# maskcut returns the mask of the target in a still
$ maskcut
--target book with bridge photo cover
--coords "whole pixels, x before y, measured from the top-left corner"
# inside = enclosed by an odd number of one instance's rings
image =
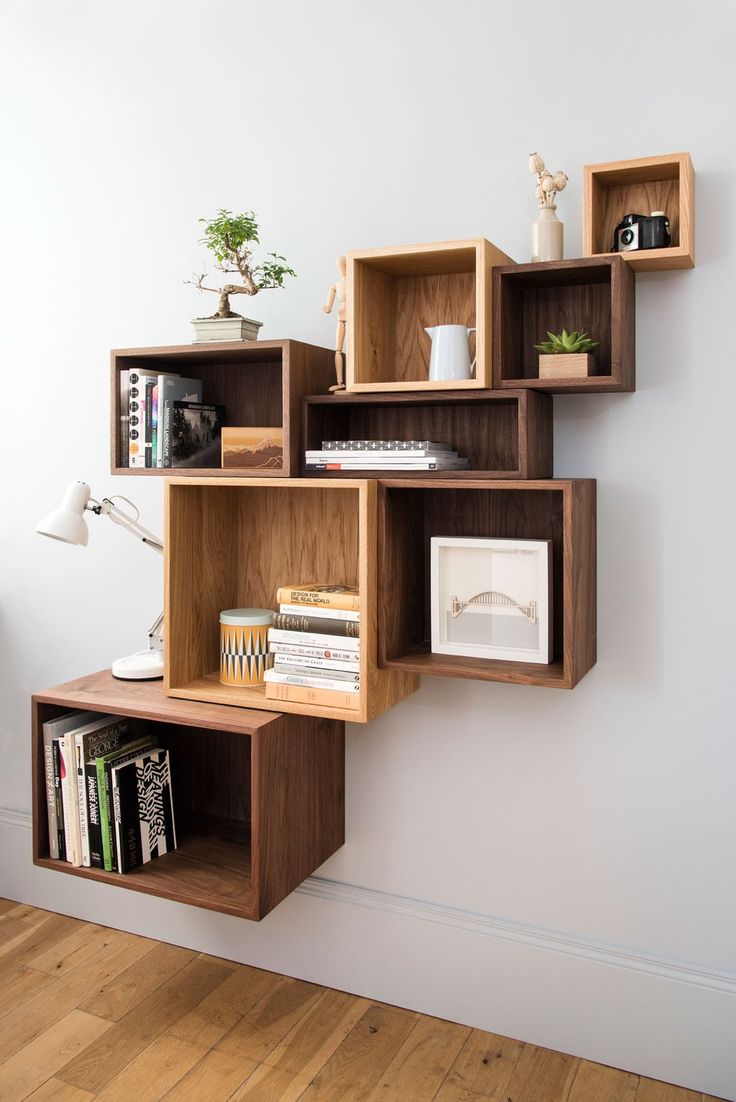
[[[461,537],[431,537],[431,650],[435,653],[530,663],[547,664],[553,659],[552,634],[552,544],[550,540],[523,540]]]

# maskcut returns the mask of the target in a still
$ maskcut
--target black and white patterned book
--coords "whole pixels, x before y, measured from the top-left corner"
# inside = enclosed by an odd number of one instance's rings
[[[444,452],[452,450],[452,445],[444,442],[435,442],[428,440],[322,440],[322,449],[326,451],[395,451],[418,450],[432,452]]]
[[[113,796],[118,871],[123,873],[175,849],[177,845],[174,817],[169,757],[168,750],[156,748],[112,770]]]

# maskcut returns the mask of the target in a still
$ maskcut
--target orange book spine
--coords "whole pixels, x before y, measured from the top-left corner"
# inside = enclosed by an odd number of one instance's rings
[[[347,693],[334,690],[322,689],[271,682],[266,682],[266,699],[308,704],[316,706],[349,709],[355,711],[360,710],[360,693]]]
[[[294,604],[312,607],[330,608],[348,611],[360,611],[360,601],[359,594],[347,592],[331,592],[325,589],[317,588],[290,586],[282,586],[277,591],[277,603],[287,605]]]

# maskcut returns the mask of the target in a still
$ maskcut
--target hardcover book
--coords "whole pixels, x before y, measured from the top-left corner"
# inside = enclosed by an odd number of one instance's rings
[[[359,649],[359,639],[316,631],[307,632],[299,630],[287,630],[271,627],[268,633],[269,646],[274,642],[322,648],[338,648],[342,650],[348,650],[358,653]],[[323,626],[326,621],[322,621]]]
[[[343,620],[324,616],[312,615],[310,610],[310,615],[298,615],[283,613],[274,613],[273,628],[280,630],[302,632],[315,632],[336,636],[359,637],[360,631],[359,621],[349,620]]]
[[[223,427],[222,432],[222,460],[221,464],[223,468],[283,469],[283,427]]]
[[[169,758],[168,750],[156,747],[125,763],[112,767],[111,772],[116,838],[117,866],[119,872],[123,873],[175,849],[176,839]]]
[[[303,669],[311,669],[317,672],[321,670],[330,671],[342,671],[357,680],[359,676],[359,662],[357,652],[352,660],[344,660],[307,655],[303,653],[284,653],[275,649],[281,645],[276,644],[271,649],[274,654],[274,668],[278,669],[284,666],[297,666]],[[290,648],[294,651],[303,651],[307,648]]]
[[[346,620],[358,622],[360,618],[360,612],[356,610],[339,609],[331,607],[327,608],[317,605],[293,603],[280,603],[279,612],[283,614],[304,615],[321,619],[333,618],[337,620]]]
[[[124,740],[129,728],[129,721],[125,718],[109,715],[102,716],[78,730],[74,732],[75,759],[80,827],[81,851],[82,866],[89,868],[92,864],[92,846],[91,825],[94,836],[95,853],[100,856],[101,837],[98,823],[91,824],[87,770],[87,763],[101,755],[119,749]],[[99,803],[95,792],[94,800],[97,808]]]
[[[298,644],[282,643],[269,638],[269,650],[276,655],[291,655],[313,659],[333,661],[345,664],[351,668],[357,667],[359,660],[359,650],[349,650],[342,648],[321,647]]]
[[[277,656],[274,661],[273,671],[283,674],[290,674],[302,677],[315,678],[322,678],[349,683],[357,683],[361,680],[359,670],[342,670],[337,667],[322,663],[318,667],[307,663],[301,664],[299,660],[289,656]]]
[[[270,681],[266,683],[265,695],[267,699],[309,704],[314,706],[340,708],[358,711],[360,707],[360,694],[356,692],[342,692],[324,688],[318,688],[301,685],[283,684]]]
[[[453,447],[449,443],[426,440],[322,440],[322,446],[323,450],[336,451],[344,450],[355,451],[378,450],[399,450],[416,449],[437,452],[450,451]]]
[[[103,864],[105,871],[114,871],[117,866],[112,797],[111,770],[113,765],[119,765],[135,758],[155,745],[152,739],[143,737],[126,744],[116,751],[97,757],[95,761],[99,807],[100,826],[102,837]]]
[[[278,603],[305,605],[325,608],[358,611],[360,607],[359,594],[358,588],[353,586],[331,585],[312,583],[304,583],[300,585],[284,586],[278,588],[276,598]]]
[[[42,727],[48,820],[49,853],[52,858],[57,859],[61,856],[59,849],[59,830],[60,824],[63,832],[63,826],[60,822],[59,810],[60,806],[60,767],[57,775],[54,768],[54,739],[58,740],[64,734],[81,726],[98,717],[98,713],[92,713],[84,711],[75,711],[58,717],[44,723]]]
[[[158,413],[156,429],[156,459],[154,465],[159,467],[170,466],[170,444],[167,463],[165,453],[164,424],[167,403],[175,401],[202,402],[203,385],[200,379],[185,378],[175,374],[162,373],[157,376],[158,395]]]
[[[221,457],[221,433],[225,412],[223,405],[210,405],[199,402],[174,401],[166,404],[166,409],[170,422],[168,436],[170,444],[171,467],[180,467],[219,468]],[[165,420],[164,429],[165,441],[167,436],[167,425]]]
[[[146,391],[148,383],[154,384],[158,376],[139,373],[132,369],[129,373],[128,403],[129,413],[129,427],[128,431],[129,445],[129,467],[134,468],[146,467]]]

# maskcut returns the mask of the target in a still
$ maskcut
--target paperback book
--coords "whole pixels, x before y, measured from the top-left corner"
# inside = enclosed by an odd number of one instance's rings
[[[61,766],[58,743],[61,736],[97,718],[100,714],[83,711],[77,711],[65,714],[44,723],[42,728],[48,823],[49,853],[51,857],[64,859],[65,855],[60,853],[59,839],[63,837],[63,808],[61,800]],[[54,762],[56,756],[56,767]]]
[[[103,866],[106,871],[114,871],[117,866],[112,797],[111,772],[113,765],[118,766],[139,756],[144,751],[152,749],[155,745],[152,739],[143,737],[126,744],[116,751],[97,757],[95,762],[99,808],[100,826],[102,838]]]
[[[221,459],[221,433],[225,412],[224,406],[196,402],[174,401],[165,403],[164,416],[164,466],[179,467],[219,468]]]
[[[315,670],[328,670],[341,671],[359,678],[359,657],[357,651],[354,660],[342,660],[329,657],[318,657],[297,653],[283,653],[277,650],[279,644],[275,644],[271,649],[274,654],[274,667],[279,668],[283,666],[298,666]],[[296,650],[302,650],[306,648],[292,648]]]
[[[360,607],[359,598],[359,590],[354,586],[326,585],[311,583],[305,583],[300,585],[279,587],[276,596],[277,602],[286,604],[307,605],[311,608],[317,607],[358,611]]]
[[[168,750],[155,746],[135,758],[111,767],[116,863],[117,871],[125,873],[176,848],[176,839],[171,780]]]
[[[270,700],[308,704],[317,707],[337,708],[358,711],[360,707],[360,692],[343,692],[331,689],[312,687],[304,685],[284,684],[269,680],[266,684],[266,698]]]
[[[312,678],[327,678],[333,680],[353,683],[357,683],[361,680],[359,670],[342,670],[329,663],[323,663],[318,666],[303,664],[290,660],[289,656],[277,656],[274,660],[274,670],[279,673]]]
[[[307,605],[295,603],[280,603],[279,610],[280,614],[301,615],[306,615],[313,618],[325,619],[346,620],[357,622],[360,620],[360,613],[356,610],[349,610],[330,607],[326,608],[316,605]]]
[[[101,836],[99,825],[99,802],[96,790],[90,798],[87,769],[96,757],[119,749],[128,734],[129,728],[129,719],[108,715],[99,718],[74,732],[74,743],[81,844],[81,862],[83,867],[102,867]],[[94,851],[95,861],[91,860]]]
[[[273,643],[280,643],[331,649],[336,648],[342,651],[350,651],[357,654],[359,647],[359,639],[321,631],[308,631],[270,627],[268,634],[269,646]]]
[[[335,636],[358,637],[360,633],[359,622],[355,620],[343,620],[339,618],[315,615],[318,610],[309,609],[309,615],[285,613],[275,613],[273,620],[273,628],[279,630],[308,633],[315,632]]]
[[[325,659],[345,663],[351,667],[356,666],[359,661],[359,650],[349,650],[339,647],[334,648],[285,643],[269,639],[269,649],[276,655],[287,655],[317,659]]]

